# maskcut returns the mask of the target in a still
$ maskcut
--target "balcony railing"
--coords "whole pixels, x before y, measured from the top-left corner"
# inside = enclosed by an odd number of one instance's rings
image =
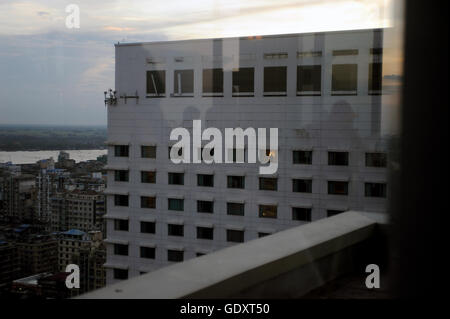
[[[120,282],[81,296],[78,298],[256,298],[297,298],[343,275],[354,272],[364,273],[364,263],[377,261],[373,257],[384,255],[385,251],[379,239],[380,229],[379,225],[385,223],[385,215],[350,211],[273,234],[269,236],[243,243],[173,265],[136,277]]]

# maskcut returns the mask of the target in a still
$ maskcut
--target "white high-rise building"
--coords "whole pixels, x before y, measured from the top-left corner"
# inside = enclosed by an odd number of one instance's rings
[[[108,108],[107,269],[107,283],[138,275],[178,261],[189,259],[240,242],[250,240],[294,226],[323,218],[350,209],[377,212],[384,212],[386,204],[387,182],[386,170],[388,137],[381,132],[383,30],[359,30],[353,31],[144,43],[116,44],[116,104],[111,98]],[[272,175],[259,175],[260,163],[173,164],[169,158],[169,147],[176,142],[169,139],[172,128],[185,127],[192,133],[193,120],[202,120],[202,129],[213,127],[223,132],[228,128],[278,128],[278,171]]]

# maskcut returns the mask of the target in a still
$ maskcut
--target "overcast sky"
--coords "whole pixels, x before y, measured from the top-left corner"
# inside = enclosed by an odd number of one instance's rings
[[[324,1],[310,0],[298,1],[278,0],[274,1],[224,0],[107,1],[103,0],[77,1],[54,1],[49,0],[19,1],[1,0],[0,5],[0,124],[106,125],[106,110],[103,103],[103,90],[114,86],[114,43],[146,41],[257,35],[386,27],[392,23],[390,12],[391,0],[348,1],[328,0]],[[65,7],[72,3],[80,7],[80,29],[68,29],[65,25],[66,16]]]

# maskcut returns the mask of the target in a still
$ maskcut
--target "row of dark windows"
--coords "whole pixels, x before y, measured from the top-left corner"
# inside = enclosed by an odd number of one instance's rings
[[[258,216],[262,218],[277,218],[277,205],[258,205]],[[245,216],[245,203],[239,203],[227,202],[227,215],[238,216]],[[197,201],[197,213],[207,213],[211,214],[214,213],[214,201]],[[366,188],[366,192],[373,192],[381,196],[374,196],[377,197],[386,197],[386,189],[385,184],[378,183],[377,185],[368,185]],[[168,210],[184,211],[184,199],[172,199],[168,198]],[[309,221],[311,218],[301,218],[297,217],[301,212],[311,214],[311,208],[293,207],[292,210],[292,220],[298,220]],[[116,219],[114,226],[115,230],[119,230],[128,231],[128,220],[122,220]],[[141,222],[141,232],[146,233],[151,233],[155,231],[151,222]],[[339,185],[333,190],[338,194],[345,194],[348,190],[346,186]],[[151,199],[154,203],[155,198]]]
[[[303,207],[292,207],[292,220],[303,221],[311,221],[311,215],[312,209]],[[276,218],[277,212],[277,207],[274,205],[259,205],[259,216],[261,217]],[[227,203],[227,211],[228,215],[240,216],[244,216],[244,204],[238,203]],[[144,221],[140,221],[140,232],[147,234],[156,234],[156,222]],[[213,233],[212,228],[199,226],[197,229],[197,238],[202,239],[213,239]],[[129,231],[129,221],[121,219],[114,219],[114,231]],[[183,236],[183,225],[168,224],[168,235],[175,236]]]
[[[387,167],[387,154],[379,152],[365,152],[365,165],[368,167]],[[349,166],[349,152],[341,151],[328,151],[328,165]],[[300,164],[311,165],[313,157],[313,150],[294,150],[292,153],[292,160],[293,164]],[[141,146],[141,158],[156,158],[156,146]],[[115,149],[114,153],[116,157],[129,157],[129,145],[115,145]],[[233,161],[236,161],[236,149],[233,149]],[[181,147],[178,152],[179,157],[183,155]],[[210,150],[210,155],[214,156],[214,149]],[[169,159],[170,157],[170,151],[171,147],[169,147]],[[203,155],[203,149],[200,154]]]
[[[331,81],[332,95],[356,95],[358,85],[357,80],[358,64],[333,64]],[[297,65],[297,95],[321,95],[322,85],[322,66],[320,65]],[[287,88],[287,66],[266,66],[264,69],[263,87],[265,96],[286,96]],[[232,92],[233,96],[254,96],[255,72],[253,66],[232,71]],[[223,69],[219,68],[203,69],[202,86],[203,96],[223,96],[224,88],[224,84]],[[192,97],[194,94],[194,69],[186,70],[174,70],[174,92],[170,95],[173,97]],[[153,71],[147,71],[147,97],[166,97],[166,70],[155,70]],[[369,63],[368,68],[368,86],[369,94],[380,94],[382,87],[382,63]]]
[[[167,261],[174,262],[182,262],[184,259],[184,251],[181,250],[167,249]],[[140,246],[140,257],[148,259],[155,259],[156,253],[156,248],[152,247],[144,247]],[[128,270],[124,269],[114,268],[113,271],[113,275],[114,279],[124,280],[128,279]],[[199,257],[205,254],[197,251],[196,256]],[[141,274],[145,274],[147,272],[141,272]]]
[[[387,187],[386,183],[367,182],[364,184],[365,188],[365,197],[378,197],[385,198],[387,193]],[[328,181],[327,183],[329,195],[348,195],[348,181]],[[292,179],[292,191],[302,193],[312,193],[312,179]],[[277,178],[259,177],[259,190],[277,191],[278,187]],[[232,188],[245,189],[245,176],[228,176],[228,188]],[[169,210],[184,210],[184,199],[168,198],[168,206]],[[156,198],[153,196],[141,196],[141,208],[156,208]],[[199,200],[197,206],[198,212],[212,212],[213,208],[213,202],[209,201],[203,201]],[[114,198],[115,206],[128,206],[129,204],[128,195],[122,195],[116,194]]]

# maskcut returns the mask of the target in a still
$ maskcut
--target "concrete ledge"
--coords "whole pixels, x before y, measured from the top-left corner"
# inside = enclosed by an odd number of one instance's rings
[[[348,212],[293,228],[217,251],[210,254],[166,267],[138,277],[133,278],[84,295],[78,298],[197,298],[268,297],[298,296],[311,290],[334,278],[341,273],[351,264],[352,254],[350,249],[373,236],[377,221],[359,212]]]

